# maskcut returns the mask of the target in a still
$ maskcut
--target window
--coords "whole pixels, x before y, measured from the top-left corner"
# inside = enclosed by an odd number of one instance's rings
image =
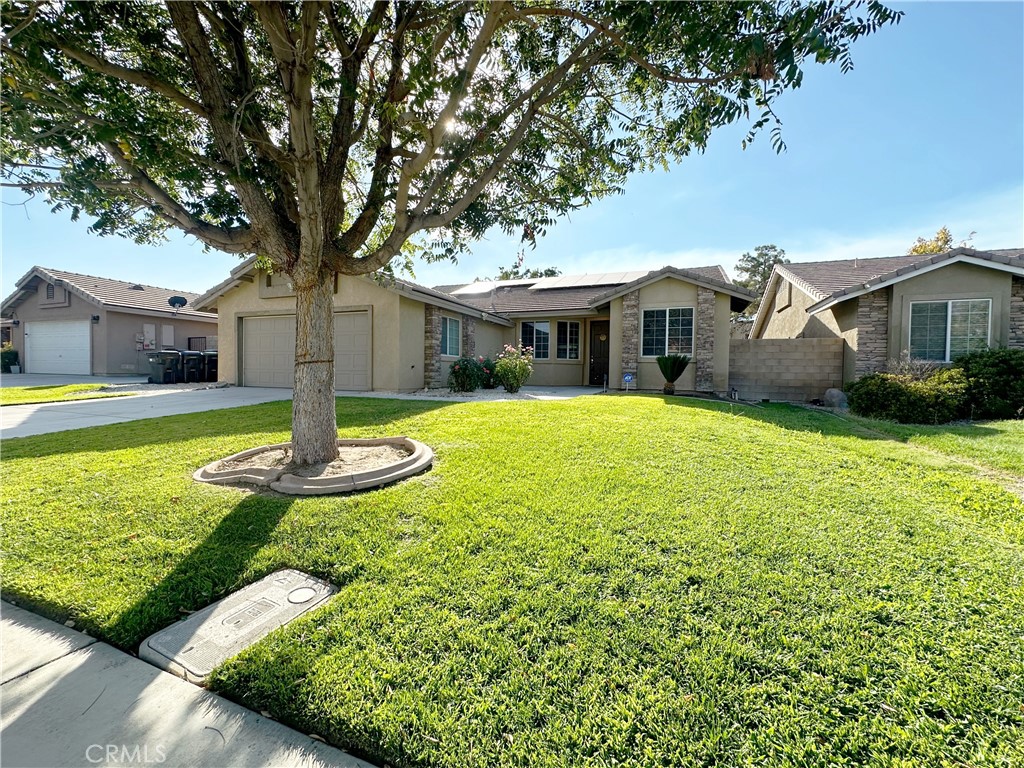
[[[642,356],[651,357],[667,354],[692,354],[694,333],[694,308],[668,308],[666,309],[644,309],[642,317]]]
[[[963,354],[987,348],[989,343],[991,299],[962,300],[911,302],[910,331],[910,356],[917,359],[947,362]]]
[[[47,284],[45,294],[47,300],[53,300],[55,297],[55,288],[53,284]]]
[[[568,360],[580,360],[580,323],[576,321],[559,321],[557,324],[556,355],[557,359]]]
[[[549,359],[550,333],[550,324],[546,321],[540,322],[523,322],[521,329],[521,342],[524,347],[533,347],[533,355],[535,359]]]
[[[461,329],[461,325],[460,320],[448,317],[441,317],[441,354],[456,357],[460,355]]]

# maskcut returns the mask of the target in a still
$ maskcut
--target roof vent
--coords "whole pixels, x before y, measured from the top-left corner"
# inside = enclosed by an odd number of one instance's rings
[[[141,284],[137,284],[137,283],[130,286],[131,291],[132,290],[144,290],[144,288]]]

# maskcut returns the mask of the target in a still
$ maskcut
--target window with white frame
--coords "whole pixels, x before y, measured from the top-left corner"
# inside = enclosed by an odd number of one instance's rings
[[[909,355],[916,359],[948,362],[961,355],[987,348],[990,342],[991,299],[966,299],[960,300],[911,302]]]
[[[664,308],[662,309],[644,309],[642,315],[642,356],[651,357],[668,354],[692,354],[694,342],[694,308]]]
[[[441,354],[449,356],[458,357],[460,353],[461,333],[461,324],[459,319],[442,316],[441,321]]]
[[[580,323],[576,321],[558,321],[556,332],[556,358],[563,360],[580,360]]]
[[[533,347],[533,358],[545,360],[549,358],[550,338],[550,323],[546,321],[524,321],[521,325],[521,342],[524,347]]]

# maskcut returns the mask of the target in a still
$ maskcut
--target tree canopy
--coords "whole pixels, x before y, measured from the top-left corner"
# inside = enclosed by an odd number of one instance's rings
[[[498,281],[524,279],[532,279],[548,277],[555,277],[561,275],[561,270],[555,267],[539,268],[524,268],[521,263],[517,263],[510,267],[501,267],[496,277],[484,279]]]
[[[2,73],[3,120],[0,130],[4,183],[45,195],[55,208],[90,217],[92,230],[151,242],[172,226],[223,252],[263,255],[291,277],[298,296],[294,431],[307,439],[315,422],[320,447],[300,455],[326,457],[334,441],[329,284],[335,274],[352,275],[384,270],[416,244],[426,258],[454,257],[492,226],[533,241],[558,215],[621,190],[630,173],[662,167],[704,147],[715,128],[749,116],[748,142],[768,125],[775,149],[784,147],[772,104],[783,91],[800,86],[805,62],[836,63],[849,70],[851,43],[901,17],[877,2],[635,3],[542,0],[538,2],[212,2],[48,2],[9,0],[3,4]]]
[[[735,280],[737,284],[747,288],[761,296],[764,292],[773,269],[774,265],[789,263],[784,250],[773,244],[766,244],[755,247],[753,253],[745,252],[737,263],[736,270],[743,276]],[[748,314],[755,313],[760,303],[760,298],[747,309]]]
[[[953,235],[947,226],[943,226],[936,232],[935,236],[929,239],[918,237],[915,242],[907,251],[907,255],[924,255],[944,252],[956,247]],[[966,247],[976,233],[972,232],[967,238],[959,242],[959,247]]]

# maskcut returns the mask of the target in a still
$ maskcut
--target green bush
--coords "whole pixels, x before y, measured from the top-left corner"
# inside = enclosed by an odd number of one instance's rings
[[[876,373],[864,377],[848,387],[847,394],[850,408],[853,413],[866,417],[890,420],[902,423],[935,424],[946,423],[967,415],[968,399],[968,382],[963,370],[956,368],[938,369],[927,377],[919,380],[905,374]]]
[[[484,376],[483,367],[477,360],[467,357],[462,357],[453,362],[450,367],[447,383],[450,391],[455,392],[473,392],[482,384]]]
[[[672,394],[675,390],[675,383],[686,369],[690,361],[689,356],[677,354],[669,354],[657,356],[656,360],[660,370],[665,380],[663,391],[666,394]]]
[[[483,389],[495,389],[498,385],[495,375],[495,363],[491,359],[480,356],[477,360],[483,368],[483,379],[481,385]]]
[[[12,345],[9,343],[0,347],[0,372],[7,373],[11,373],[11,365],[19,365],[19,356],[18,351],[14,349]]]
[[[495,364],[495,377],[509,393],[517,393],[533,373],[533,356],[531,347],[523,347],[521,342],[516,345],[505,345],[504,349],[497,357]]]
[[[1024,350],[992,349],[969,354],[954,360],[954,366],[964,371],[968,386],[969,414],[974,419],[1024,419]]]

